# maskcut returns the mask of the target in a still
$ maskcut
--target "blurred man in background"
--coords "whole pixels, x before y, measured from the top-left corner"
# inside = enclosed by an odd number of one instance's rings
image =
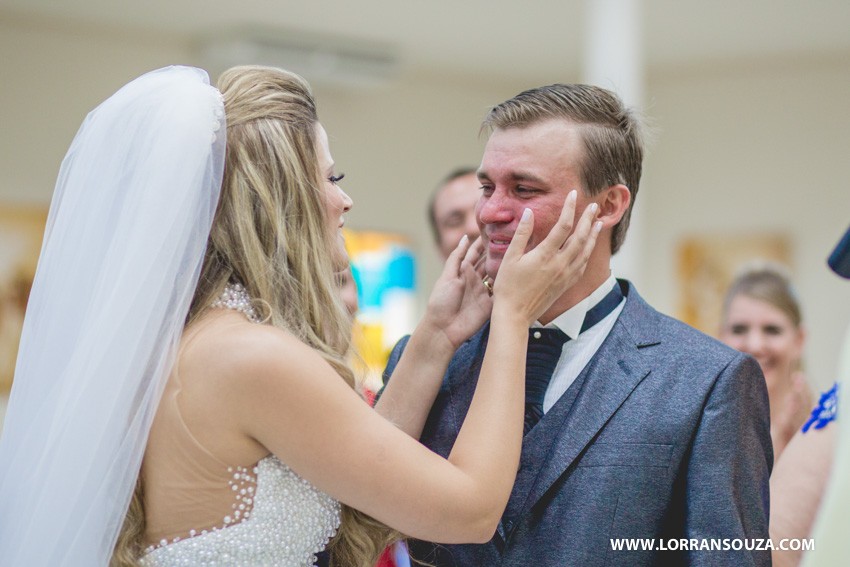
[[[474,213],[474,209],[481,193],[475,167],[462,167],[451,172],[436,188],[432,196],[429,209],[429,219],[434,239],[444,261],[458,244],[464,234],[468,235],[471,241],[479,235],[479,229]]]

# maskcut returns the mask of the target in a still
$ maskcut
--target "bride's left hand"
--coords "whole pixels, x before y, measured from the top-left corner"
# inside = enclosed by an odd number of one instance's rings
[[[423,322],[431,331],[443,333],[450,343],[452,348],[456,349],[482,326],[490,316],[493,303],[488,289],[484,284],[483,258],[484,244],[480,237],[470,243],[465,235],[447,260],[444,269],[429,298],[427,309]]]

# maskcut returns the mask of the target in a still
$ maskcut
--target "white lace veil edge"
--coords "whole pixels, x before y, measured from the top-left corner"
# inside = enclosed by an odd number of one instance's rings
[[[62,164],[50,210],[43,246],[27,309],[0,450],[0,556],[4,565],[49,566],[107,565],[133,492],[152,419],[171,366],[196,286],[220,190],[224,164],[225,137],[223,100],[203,70],[176,66],[152,71],[129,83],[87,115]]]

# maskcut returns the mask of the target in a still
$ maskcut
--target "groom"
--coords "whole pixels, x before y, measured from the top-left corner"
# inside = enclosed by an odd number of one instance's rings
[[[553,85],[526,91],[492,109],[483,124],[490,134],[478,174],[483,190],[475,212],[486,246],[486,273],[497,279],[500,264],[525,207],[533,209],[535,224],[529,247],[538,244],[554,225],[569,190],[579,189],[577,216],[591,203],[597,203],[603,228],[582,279],[555,302],[530,331],[526,395],[526,431],[516,483],[500,525],[490,542],[482,544],[440,545],[411,541],[412,555],[438,567],[657,565],[770,565],[770,551],[753,550],[768,533],[768,480],[773,458],[769,432],[768,402],[764,379],[755,361],[650,308],[631,283],[611,276],[610,261],[623,242],[640,180],[643,149],[637,119],[612,92],[586,85]],[[488,335],[487,324],[455,353],[422,435],[422,442],[443,456],[448,456],[467,410],[477,380]],[[390,375],[407,341],[403,339],[392,352],[385,376]]]

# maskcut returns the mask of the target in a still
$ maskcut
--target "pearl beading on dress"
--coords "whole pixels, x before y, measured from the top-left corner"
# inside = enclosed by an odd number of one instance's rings
[[[196,566],[202,567],[251,566],[308,567],[314,565],[317,553],[324,549],[340,525],[340,506],[337,501],[317,489],[272,455],[261,460],[257,465],[253,506],[241,522],[202,532],[194,536],[153,548],[142,557],[141,565],[145,567],[163,567]],[[240,503],[247,504],[245,497],[250,500],[252,476],[243,469],[235,471],[231,484],[242,497]]]
[[[253,503],[253,498],[256,485],[256,477],[249,474],[247,468],[239,466],[234,470],[232,467],[228,468],[228,472],[233,473],[233,477],[229,482],[232,491],[236,493],[236,501],[232,506],[233,511],[232,514],[224,517],[223,522],[226,525],[248,519],[250,515]],[[253,474],[256,475],[258,471],[257,467],[253,467]]]
[[[219,298],[211,304],[211,307],[231,309],[241,312],[252,322],[257,323],[261,322],[259,316],[253,306],[252,301],[250,296],[242,285],[238,283],[228,283]]]

